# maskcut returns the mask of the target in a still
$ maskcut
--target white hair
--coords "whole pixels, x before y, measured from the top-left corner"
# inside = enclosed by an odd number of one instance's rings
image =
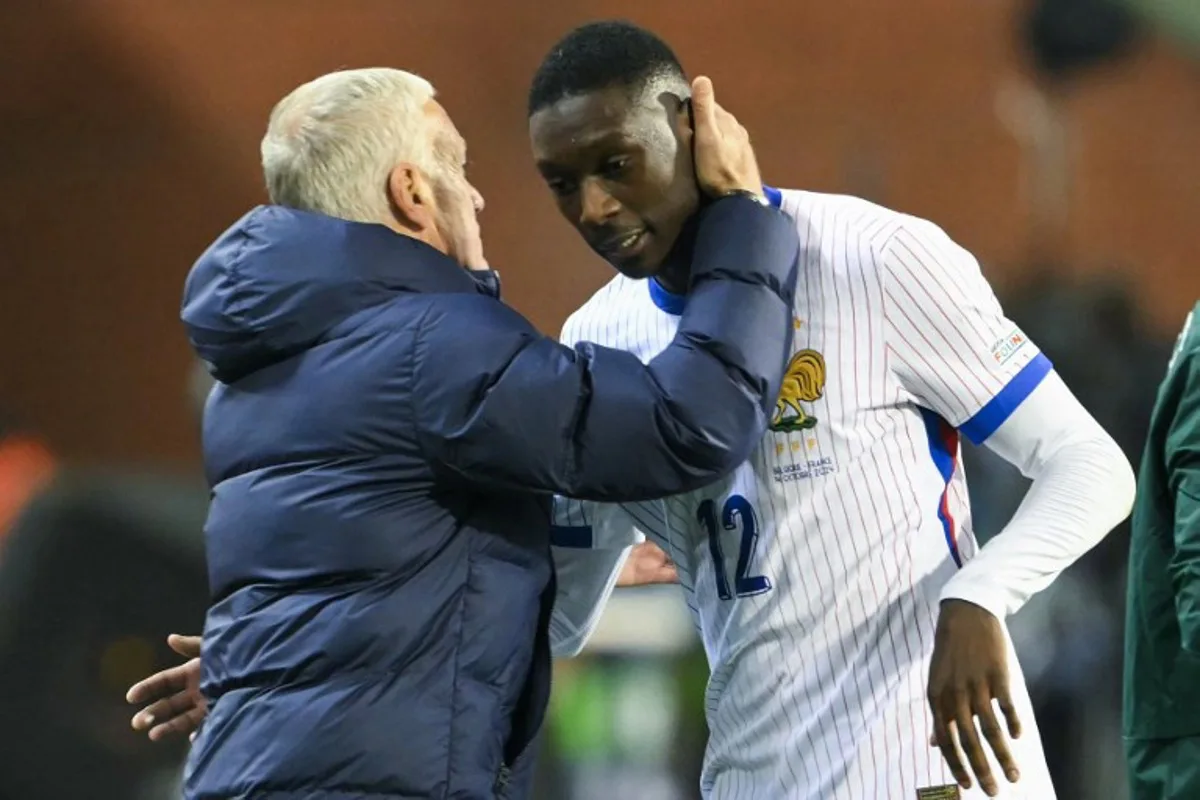
[[[386,187],[389,174],[398,163],[409,162],[427,171],[436,169],[429,118],[424,108],[436,92],[428,81],[412,73],[390,68],[372,68],[331,72],[295,89],[274,107],[261,146],[262,165],[268,193],[272,203],[358,222],[382,222],[392,217]]]

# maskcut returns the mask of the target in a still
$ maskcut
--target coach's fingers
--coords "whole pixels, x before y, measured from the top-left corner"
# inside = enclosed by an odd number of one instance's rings
[[[712,104],[712,116],[714,128],[723,139],[746,143],[749,139],[749,133],[736,117],[719,103],[714,100]]]
[[[705,76],[699,76],[692,81],[692,95],[691,99],[693,111],[693,116],[697,129],[703,128],[707,130],[713,130],[716,122],[715,107],[716,109],[715,93],[711,80]]]
[[[989,692],[983,691],[976,694],[974,701],[974,710],[979,722],[979,726],[984,736],[1007,780],[1011,783],[1018,782],[1020,775],[1016,762],[1009,749],[1005,734],[995,715],[991,697]]]
[[[998,789],[990,768],[986,753],[980,741],[970,700],[964,693],[960,697],[956,712],[956,727],[961,746],[968,760],[972,771],[978,780],[981,788],[990,797],[996,796]]]
[[[952,719],[935,709],[934,714],[934,726],[935,730],[933,738],[935,744],[941,751],[943,757],[955,780],[961,787],[969,789],[971,785],[970,776],[964,765],[956,740],[951,728],[954,724]]]

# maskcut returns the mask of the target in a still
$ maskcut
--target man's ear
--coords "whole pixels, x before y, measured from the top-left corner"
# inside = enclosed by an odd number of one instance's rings
[[[397,222],[400,226],[418,235],[434,227],[432,188],[419,168],[409,163],[400,163],[393,168],[388,177],[387,190],[391,206]]]

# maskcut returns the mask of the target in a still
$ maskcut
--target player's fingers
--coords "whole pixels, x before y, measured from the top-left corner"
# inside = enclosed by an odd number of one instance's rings
[[[936,745],[941,751],[943,758],[957,783],[964,788],[970,788],[971,784],[969,775],[964,766],[955,738],[949,728],[953,725],[952,720],[935,708],[934,713],[934,734],[933,739]]]
[[[956,719],[956,727],[960,743],[972,770],[984,792],[990,797],[995,796],[998,790],[984,749],[980,741],[974,718],[972,706],[967,694],[962,692],[957,706]]]
[[[182,689],[186,686],[186,674],[183,667],[175,667],[155,674],[133,685],[127,692],[126,701],[131,704],[139,704],[160,698]]]
[[[172,717],[187,713],[197,708],[203,709],[203,699],[189,689],[184,689],[171,696],[160,701],[153,706],[155,713],[159,718]]]
[[[204,717],[204,708],[193,708],[187,712],[174,717],[153,727],[148,734],[150,739],[157,742],[174,735],[193,734],[198,728]]]
[[[980,730],[992,751],[1007,780],[1012,783],[1018,782],[1020,776],[1016,762],[1009,749],[1005,734],[995,715],[990,693],[981,692],[975,696],[974,710],[979,722]]]
[[[658,568],[655,572],[651,581],[653,583],[678,583],[678,576],[676,568],[669,563]]]
[[[202,638],[199,636],[187,636],[176,634],[169,634],[167,641],[169,646],[174,652],[187,658],[197,658],[200,656]]]
[[[178,714],[173,708],[169,698],[164,698],[149,705],[135,714],[130,722],[135,730],[147,730]]]
[[[1019,738],[1022,732],[1021,722],[1011,698],[1007,679],[1003,679],[993,683],[993,693],[999,705],[1006,722],[1009,735],[1014,739]]]

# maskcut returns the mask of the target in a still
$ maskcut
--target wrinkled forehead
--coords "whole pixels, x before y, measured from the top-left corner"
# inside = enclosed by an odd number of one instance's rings
[[[535,161],[541,164],[561,164],[574,162],[583,156],[597,151],[642,143],[656,136],[667,119],[667,105],[654,94],[649,92],[633,93],[623,88],[617,87],[568,97],[540,110],[529,118],[530,138]]]

